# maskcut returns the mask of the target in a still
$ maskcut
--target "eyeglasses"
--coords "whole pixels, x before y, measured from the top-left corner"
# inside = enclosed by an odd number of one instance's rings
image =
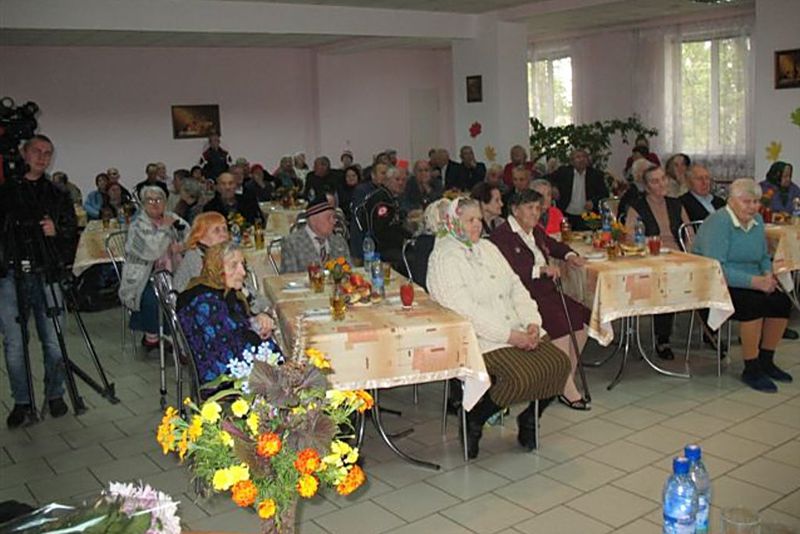
[[[153,205],[157,204],[161,204],[165,201],[161,198],[148,198],[144,201],[148,204],[153,204]]]

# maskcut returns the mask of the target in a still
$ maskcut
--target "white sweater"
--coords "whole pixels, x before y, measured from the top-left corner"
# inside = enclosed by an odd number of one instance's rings
[[[471,250],[450,235],[437,239],[428,264],[427,284],[431,297],[441,305],[468,318],[474,327],[482,352],[486,353],[496,349],[510,346],[508,340],[512,330],[526,331],[528,324],[535,323],[541,327],[542,322],[537,305],[496,246],[484,238],[474,244]],[[540,337],[545,335],[544,329],[540,329]]]

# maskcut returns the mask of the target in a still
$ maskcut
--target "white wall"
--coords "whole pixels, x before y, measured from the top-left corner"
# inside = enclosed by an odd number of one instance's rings
[[[52,137],[57,147],[53,170],[63,170],[85,191],[92,190],[95,175],[110,166],[117,166],[129,186],[142,179],[146,162],[163,160],[170,170],[196,163],[205,140],[172,140],[170,106],[174,104],[220,104],[223,143],[233,154],[275,168],[281,155],[304,149],[313,158],[321,147],[336,163],[349,138],[352,147],[363,160],[376,151],[392,145],[406,155],[409,149],[408,120],[408,90],[419,87],[436,87],[441,95],[441,145],[450,146],[453,140],[449,51],[403,51],[323,56],[310,49],[89,48],[3,47],[0,52],[3,74],[0,78],[0,96],[9,95],[19,103],[33,99],[41,108],[39,131]]]
[[[756,61],[755,112],[755,128],[756,178],[764,177],[771,162],[765,159],[766,147],[773,141],[781,142],[783,148],[780,159],[794,165],[793,181],[800,183],[800,126],[791,123],[790,115],[794,110],[800,108],[800,88],[774,90],[774,52],[779,50],[796,49],[800,48],[800,7],[796,0],[756,0],[756,20],[754,40],[754,49]]]

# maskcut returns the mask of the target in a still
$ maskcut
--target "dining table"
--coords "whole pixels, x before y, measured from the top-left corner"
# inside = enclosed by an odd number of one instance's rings
[[[575,268],[560,261],[561,281],[565,293],[591,310],[587,334],[604,346],[611,344],[615,336],[612,321],[623,319],[622,332],[617,348],[625,346],[620,368],[608,388],[612,388],[620,381],[631,345],[635,346],[648,364],[659,373],[675,377],[686,378],[690,376],[687,357],[685,373],[664,369],[642,348],[638,325],[639,317],[709,308],[708,326],[715,331],[735,312],[721,267],[717,260],[662,247],[657,255],[643,254],[611,257],[603,250],[596,250],[586,235],[577,232],[567,244],[587,260],[584,266]]]
[[[112,259],[107,253],[105,247],[106,238],[112,233],[118,231],[122,228],[117,220],[110,220],[105,224],[99,220],[90,220],[80,235],[72,268],[72,272],[76,277],[80,275],[89,268],[95,265],[102,264],[111,263]],[[117,258],[118,262],[122,258]]]
[[[273,304],[286,349],[298,356],[307,348],[315,348],[326,354],[331,361],[332,371],[328,377],[331,388],[342,390],[367,389],[377,398],[380,390],[459,378],[464,384],[464,407],[468,410],[474,406],[491,384],[472,324],[467,319],[437,304],[418,286],[414,286],[414,300],[412,306],[404,307],[401,302],[400,287],[409,281],[394,271],[385,286],[385,296],[378,302],[367,304],[354,303],[348,306],[343,320],[334,320],[330,311],[330,295],[334,286],[329,282],[319,294],[311,289],[306,272],[264,277],[263,291]],[[393,451],[411,463],[437,469],[437,465],[412,458],[399,450],[382,428],[380,409],[373,411],[373,420],[382,438]],[[360,269],[353,272],[366,276]]]
[[[276,201],[260,202],[259,207],[266,220],[265,233],[284,237],[288,235],[300,216],[305,212],[306,203],[302,200],[298,200],[295,205],[287,207]]]

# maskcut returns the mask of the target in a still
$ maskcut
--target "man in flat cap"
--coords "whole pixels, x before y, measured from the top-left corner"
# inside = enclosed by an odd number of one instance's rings
[[[329,259],[343,257],[350,263],[350,255],[348,245],[343,237],[333,233],[335,222],[335,210],[333,204],[323,195],[308,206],[305,215],[307,223],[299,227],[284,239],[281,249],[281,273],[302,272],[311,264],[315,262],[322,264]]]

